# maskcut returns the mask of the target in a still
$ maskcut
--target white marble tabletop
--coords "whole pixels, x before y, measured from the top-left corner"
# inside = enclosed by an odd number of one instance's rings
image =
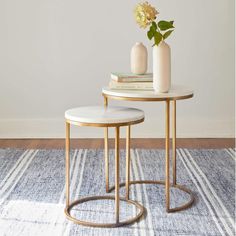
[[[100,124],[114,124],[121,123],[119,124],[126,123],[140,121],[145,118],[144,117],[144,113],[142,110],[134,108],[115,106],[110,106],[106,107],[102,106],[90,106],[86,107],[79,107],[70,109],[65,112],[65,117],[68,121],[75,122],[86,123],[95,124],[93,123]]]
[[[121,90],[111,89],[108,87],[103,87],[102,92],[104,96],[116,99],[130,100],[143,101],[155,101],[174,100],[178,100],[185,99],[193,97],[194,91],[189,88],[185,86],[177,85],[173,85],[168,93],[157,93],[153,90]]]

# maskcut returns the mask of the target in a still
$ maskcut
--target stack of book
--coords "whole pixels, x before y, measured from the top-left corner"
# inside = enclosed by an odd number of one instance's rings
[[[153,90],[153,74],[149,73],[141,75],[137,75],[130,73],[125,74],[123,73],[111,73],[111,80],[109,84],[109,88],[111,89],[124,90]]]

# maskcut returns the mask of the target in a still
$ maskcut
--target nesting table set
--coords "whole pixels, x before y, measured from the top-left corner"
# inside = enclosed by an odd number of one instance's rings
[[[116,227],[133,223],[140,219],[144,215],[145,209],[141,204],[134,200],[131,200],[129,196],[129,186],[135,184],[157,184],[165,186],[166,212],[176,212],[187,208],[191,206],[194,200],[194,196],[190,190],[177,182],[176,157],[176,105],[177,101],[194,97],[192,91],[182,86],[173,86],[168,93],[157,94],[153,91],[123,90],[112,90],[106,87],[102,88],[102,94],[104,98],[104,107],[81,107],[68,110],[65,112],[66,126],[66,202],[65,213],[68,219],[76,223],[87,226],[100,227]],[[144,111],[134,108],[118,107],[108,106],[108,99],[132,101],[155,102],[165,102],[165,180],[130,180],[130,134],[131,126],[140,123],[144,121]],[[115,195],[91,196],[70,202],[70,125],[85,126],[102,127],[104,131],[105,174],[106,188],[107,193],[115,189]],[[109,199],[115,200],[115,217],[116,221],[112,223],[100,223],[83,221],[71,216],[71,210],[77,205],[85,202],[97,200],[106,200]],[[109,158],[108,135],[108,128],[115,128],[115,186],[109,187]],[[120,160],[119,149],[120,127],[126,126],[126,178],[125,183],[120,183]],[[173,208],[170,207],[170,188],[172,187],[189,194],[190,198],[187,202],[180,206]],[[120,210],[120,201],[124,201],[135,206],[140,210],[134,217],[121,221],[119,216]],[[172,184],[170,180],[170,107],[172,103]],[[120,197],[119,191],[124,185],[126,189],[126,197]]]

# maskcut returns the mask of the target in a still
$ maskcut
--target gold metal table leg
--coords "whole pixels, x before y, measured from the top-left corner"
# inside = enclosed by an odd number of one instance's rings
[[[168,99],[166,102],[166,132],[165,149],[165,155],[166,159],[165,168],[165,186],[166,204],[166,211],[169,212],[170,206],[170,189],[169,172],[169,125],[170,121],[169,112],[169,107],[170,103]]]
[[[131,130],[130,126],[127,126],[126,143],[126,199],[129,199],[129,188],[130,182],[129,184],[130,180],[130,128]]]
[[[120,209],[119,202],[120,204],[119,195],[119,137],[120,127],[116,127],[115,130],[116,128],[115,146],[115,208],[116,222],[118,225],[119,221],[119,207]]]
[[[172,166],[173,170],[173,185],[176,185],[177,183],[176,175],[177,177],[176,168],[176,100],[173,100],[173,104],[172,119],[173,124],[172,125],[172,158],[173,164],[172,162],[173,168]]]
[[[66,207],[68,207],[70,203],[70,124],[66,122],[66,169],[65,167],[66,171]]]
[[[105,175],[106,189],[107,194],[109,191],[109,154],[108,139],[108,128],[104,128],[104,146],[105,162]]]
[[[104,147],[105,163],[105,175],[106,189],[107,194],[109,191],[109,154],[108,137],[108,127],[105,127],[104,130]],[[107,107],[108,105],[108,100],[105,96],[104,98],[104,106]]]

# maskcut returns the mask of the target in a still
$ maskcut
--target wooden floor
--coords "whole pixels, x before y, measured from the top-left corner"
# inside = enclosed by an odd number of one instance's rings
[[[51,149],[64,148],[65,143],[65,139],[0,139],[0,148],[13,148],[36,149]],[[193,138],[191,139],[177,139],[177,147],[192,148],[227,148],[231,147],[231,148],[235,147],[235,139],[231,138],[223,139],[222,138],[218,139]],[[165,139],[131,139],[131,148],[145,148],[147,149],[152,148],[165,148]],[[103,148],[104,143],[103,139],[71,139],[71,148]],[[109,147],[114,148],[114,140],[110,139],[109,142]],[[121,148],[124,148],[125,141],[123,138],[121,141]]]

